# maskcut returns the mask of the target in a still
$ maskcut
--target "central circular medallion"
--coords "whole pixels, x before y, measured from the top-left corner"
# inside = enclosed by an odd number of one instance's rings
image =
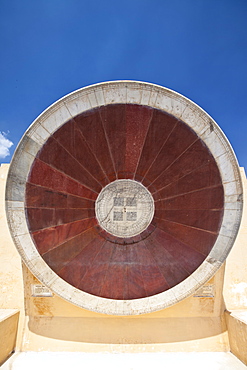
[[[96,217],[100,225],[104,230],[117,237],[132,237],[138,235],[146,229],[152,221],[154,213],[154,201],[152,196],[148,189],[138,182],[133,180],[125,179],[116,180],[103,188],[99,194],[95,203]]]

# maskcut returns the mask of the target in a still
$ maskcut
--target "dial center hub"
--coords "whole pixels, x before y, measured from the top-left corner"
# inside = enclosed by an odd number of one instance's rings
[[[136,181],[127,179],[119,179],[109,184],[102,189],[97,198],[95,206],[96,216],[100,226],[106,231],[115,236],[120,237],[132,237],[138,235],[146,229],[152,221],[154,213],[154,200],[149,190],[140,183]]]

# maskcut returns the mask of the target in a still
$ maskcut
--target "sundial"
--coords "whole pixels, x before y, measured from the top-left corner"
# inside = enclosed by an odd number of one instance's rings
[[[242,213],[242,185],[238,164],[231,146],[221,130],[211,117],[193,102],[172,90],[148,83],[129,81],[116,81],[86,87],[72,93],[53,104],[38,117],[26,132],[19,144],[10,166],[6,191],[6,206],[8,222],[14,242],[23,260],[34,275],[55,294],[83,308],[107,314],[126,315],[146,313],[163,309],[191,296],[210,279],[224,262],[233,245],[238,232]]]

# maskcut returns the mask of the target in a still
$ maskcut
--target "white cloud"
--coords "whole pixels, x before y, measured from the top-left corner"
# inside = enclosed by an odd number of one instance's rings
[[[8,139],[6,138],[7,134],[3,132],[0,132],[0,158],[4,158],[10,155],[9,148],[14,144]]]

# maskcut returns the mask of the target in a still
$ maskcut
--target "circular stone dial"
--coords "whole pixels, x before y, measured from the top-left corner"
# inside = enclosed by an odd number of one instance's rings
[[[13,238],[23,259],[35,276],[55,293],[71,302],[87,309],[104,313],[121,315],[145,313],[161,309],[178,302],[192,294],[211,278],[224,261],[234,242],[241,219],[242,207],[242,187],[238,166],[230,145],[217,125],[203,110],[187,99],[170,90],[150,84],[126,81],[120,81],[92,86],[75,92],[63,98],[42,113],[25,134],[16,151],[10,167],[6,191],[6,205],[8,221]],[[123,191],[123,201],[119,199],[117,189],[127,183],[128,191]],[[112,225],[105,223],[104,217],[111,218]],[[143,205],[139,193],[144,195],[145,202]],[[101,206],[101,195],[105,200]],[[132,198],[137,202],[133,207]]]
[[[37,154],[30,171],[26,185],[26,213],[31,234],[38,251],[49,267],[61,278],[79,290],[93,295],[111,299],[126,300],[148,297],[166,291],[175,286],[192,274],[205,259],[210,252],[217,238],[222,220],[224,203],[222,182],[215,160],[201,139],[185,123],[173,116],[156,109],[135,105],[116,104],[90,110],[69,120],[50,136]]]
[[[148,227],[152,220],[154,213],[154,202],[151,194],[142,184],[132,180],[123,180],[117,180],[111,183],[102,189],[96,201],[96,207],[95,205],[97,219],[101,227],[112,235],[120,237],[132,237],[138,235]]]

